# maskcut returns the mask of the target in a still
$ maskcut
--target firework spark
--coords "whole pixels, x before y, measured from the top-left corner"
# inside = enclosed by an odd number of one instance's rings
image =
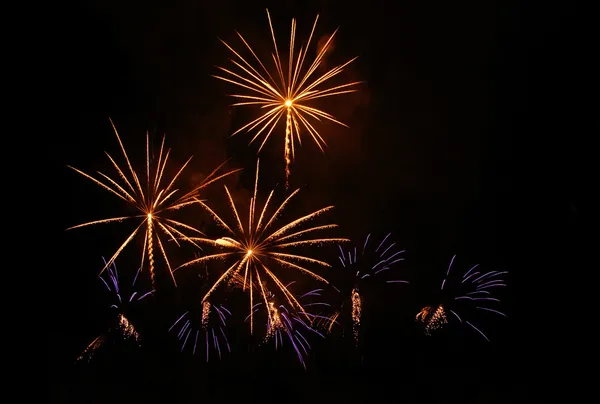
[[[451,270],[455,260],[456,254],[451,260],[440,288],[442,302],[434,306],[426,306],[416,315],[416,320],[425,324],[425,333],[430,336],[432,331],[441,328],[449,322],[448,318],[451,314],[459,323],[467,325],[489,342],[487,335],[471,322],[476,313],[493,313],[506,318],[506,314],[488,305],[493,305],[501,302],[498,298],[493,297],[492,292],[499,287],[507,287],[503,277],[508,271],[481,271],[478,264],[472,267],[460,277],[452,276]]]
[[[363,296],[361,296],[361,290],[366,283],[381,275],[378,275],[395,267],[394,265],[405,259],[401,256],[406,250],[396,251],[396,242],[389,240],[391,233],[388,233],[380,243],[372,242],[371,234],[367,235],[366,239],[361,250],[355,246],[352,250],[344,251],[340,245],[339,248],[340,252],[339,259],[343,267],[352,273],[352,283],[348,284],[342,294],[344,296],[350,295],[351,314],[353,334],[356,343],[358,343],[363,305]],[[329,331],[343,308],[344,302],[343,302],[339,312],[334,315],[329,326]],[[394,279],[392,280],[385,280],[386,283],[410,283],[404,280]]]
[[[265,303],[265,307],[269,307],[267,299],[269,283],[273,285],[283,293],[289,305],[304,313],[304,308],[276,275],[273,265],[280,267],[299,271],[325,283],[329,283],[326,279],[306,268],[305,264],[314,264],[329,268],[331,265],[323,261],[305,256],[286,252],[288,248],[344,242],[349,240],[340,238],[324,238],[300,239],[308,234],[337,227],[333,224],[323,225],[292,232],[296,228],[332,209],[332,206],[321,209],[292,221],[273,231],[272,227],[283,210],[299,189],[290,194],[268,219],[266,212],[275,190],[271,191],[259,215],[256,215],[259,171],[259,161],[257,160],[254,195],[250,200],[250,205],[247,226],[244,226],[232,197],[227,187],[225,189],[235,220],[233,225],[229,225],[209,207],[204,202],[197,200],[200,205],[210,213],[219,225],[233,237],[223,237],[215,239],[192,237],[193,241],[207,243],[221,248],[226,251],[197,258],[182,265],[177,269],[187,266],[216,259],[234,259],[233,264],[223,273],[206,294],[202,301],[206,301],[214,290],[221,284],[227,280],[241,286],[244,291],[248,289],[250,301],[250,308],[254,307],[254,291],[256,290]],[[250,310],[250,328],[253,333],[252,309]],[[258,288],[250,287],[255,281]]]
[[[108,279],[105,279],[101,274],[100,279],[107,289],[114,297],[114,301],[110,306],[118,311],[117,322],[116,326],[109,329],[107,333],[102,334],[96,338],[91,342],[77,359],[79,361],[85,358],[89,361],[97,350],[107,342],[109,336],[115,334],[124,339],[132,339],[139,342],[140,336],[136,329],[126,316],[125,313],[127,306],[133,302],[141,300],[153,293],[153,290],[139,295],[137,291],[133,291],[127,295],[123,295],[120,286],[118,272],[114,261],[104,274],[108,274]],[[138,269],[132,283],[131,288],[134,289],[140,270]],[[106,261],[103,256],[103,260],[106,265]]]
[[[204,339],[204,351],[207,363],[209,361],[211,348],[217,353],[219,360],[222,356],[222,349],[227,349],[227,352],[231,352],[230,346],[225,331],[227,319],[231,316],[231,312],[227,308],[222,305],[213,305],[208,301],[204,301],[202,305],[202,312],[198,322],[188,310],[177,319],[169,329],[169,331],[176,330],[178,338],[182,343],[181,348],[182,353],[187,346],[192,347],[192,355],[196,354],[199,339],[200,337],[201,344]]]
[[[270,292],[267,298],[267,310],[268,314],[266,327],[265,342],[273,339],[276,350],[282,347],[284,343],[284,337],[288,339],[300,363],[306,369],[305,357],[308,353],[311,347],[305,334],[308,332],[315,334],[322,338],[326,337],[312,324],[320,320],[324,319],[330,322],[330,318],[319,314],[310,313],[306,311],[300,313],[293,307],[286,304],[276,305],[274,295]],[[311,300],[303,304],[304,308],[311,307],[325,306],[330,307],[330,304],[316,301],[311,297],[320,297],[323,289],[315,289],[299,297],[299,300]],[[265,303],[259,302],[253,308],[253,313],[257,313]],[[294,281],[284,286],[289,290]],[[251,316],[246,316],[246,321],[250,320]],[[304,314],[308,315],[309,319],[307,320]]]
[[[443,327],[448,321],[446,315],[444,306],[440,304],[434,309],[430,306],[425,306],[417,315],[415,320],[420,321],[426,324],[425,329],[425,335],[431,335],[432,331]]]
[[[352,87],[362,82],[351,82],[339,85],[324,87],[325,83],[342,72],[356,57],[320,75],[315,73],[321,65],[326,54],[331,48],[337,29],[331,35],[312,61],[309,67],[305,68],[304,62],[312,41],[319,16],[316,17],[307,43],[303,45],[295,53],[296,33],[296,20],[292,19],[287,70],[282,62],[268,9],[267,14],[274,50],[272,56],[276,73],[272,74],[241,34],[237,33],[244,45],[251,54],[251,58],[245,58],[230,45],[222,41],[235,57],[231,61],[235,66],[234,70],[219,67],[225,76],[214,75],[213,77],[233,84],[241,88],[241,94],[228,94],[238,100],[232,106],[256,106],[261,108],[261,115],[237,130],[232,136],[244,130],[248,132],[257,130],[250,143],[254,142],[263,133],[264,138],[259,148],[259,153],[278,123],[285,115],[285,147],[284,151],[286,176],[286,188],[289,184],[290,164],[294,157],[294,135],[301,146],[300,128],[303,127],[322,151],[326,143],[313,124],[324,119],[348,127],[329,113],[310,105],[312,101],[322,98],[350,93],[358,91]],[[274,74],[279,79],[274,79]]]
[[[140,177],[133,168],[116,128],[111,120],[111,124],[116,135],[128,169],[122,169],[108,153],[105,153],[118,173],[117,181],[98,171],[99,180],[73,167],[69,167],[127,203],[134,206],[141,214],[129,216],[116,217],[89,222],[68,228],[67,230],[98,224],[120,222],[130,219],[141,219],[139,224],[131,234],[124,241],[100,272],[100,276],[109,267],[140,230],[143,226],[145,228],[144,245],[142,252],[140,268],[144,267],[145,256],[148,255],[149,267],[153,288],[155,284],[155,265],[154,250],[156,242],[173,281],[176,285],[170,263],[160,236],[161,232],[179,245],[177,238],[194,243],[182,232],[187,230],[197,234],[203,234],[198,230],[182,222],[166,217],[168,213],[194,203],[200,191],[208,185],[238,170],[234,170],[217,176],[217,172],[224,164],[220,166],[207,176],[201,184],[190,191],[178,197],[175,195],[180,191],[173,186],[180,175],[191,160],[192,156],[178,169],[177,174],[169,181],[163,177],[170,153],[170,149],[164,152],[164,136],[162,141],[158,158],[156,165],[151,166],[151,158],[148,132],[146,136],[146,181],[140,181]]]

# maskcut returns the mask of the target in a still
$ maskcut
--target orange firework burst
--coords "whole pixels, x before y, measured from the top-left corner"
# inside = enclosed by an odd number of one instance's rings
[[[302,272],[329,284],[327,280],[306,268],[304,264],[314,264],[326,267],[332,267],[328,263],[302,255],[293,254],[286,252],[289,248],[310,245],[317,245],[350,241],[342,238],[328,238],[300,239],[300,237],[317,231],[335,228],[335,224],[316,226],[293,232],[291,231],[299,226],[332,209],[332,206],[321,209],[292,221],[280,227],[276,231],[271,230],[277,218],[294,195],[298,193],[299,189],[291,193],[268,219],[266,215],[274,190],[270,192],[259,216],[255,215],[258,184],[259,164],[257,160],[254,194],[251,198],[247,226],[244,226],[232,197],[226,185],[225,190],[229,200],[235,221],[233,225],[228,225],[222,218],[203,202],[199,200],[196,201],[213,216],[217,223],[233,237],[223,237],[216,239],[189,237],[194,241],[208,243],[222,248],[228,251],[213,254],[198,258],[183,264],[179,268],[214,259],[227,259],[234,258],[234,262],[217,280],[203,298],[205,302],[214,290],[223,282],[228,281],[241,286],[243,290],[248,289],[250,300],[250,328],[253,333],[252,306],[253,308],[254,290],[261,295],[266,309],[271,306],[267,298],[269,284],[276,286],[283,294],[290,306],[302,313],[310,320],[303,307],[273,271],[273,265]],[[270,309],[268,313],[270,324],[277,321]]]
[[[294,133],[301,146],[300,127],[304,127],[321,150],[326,143],[310,120],[320,121],[324,119],[348,127],[332,115],[309,104],[316,99],[355,92],[352,87],[362,82],[354,82],[323,88],[323,84],[343,71],[356,57],[336,67],[317,77],[315,73],[323,61],[325,55],[332,45],[337,29],[328,39],[308,68],[304,68],[304,61],[311,43],[318,19],[317,15],[307,42],[295,54],[296,19],[292,19],[287,70],[283,65],[278,48],[270,16],[267,9],[267,15],[274,48],[272,55],[278,80],[274,79],[272,75],[258,56],[241,34],[237,33],[245,46],[251,53],[257,64],[253,65],[229,45],[222,41],[238,60],[232,58],[232,63],[237,67],[237,71],[218,67],[229,77],[215,76],[214,77],[236,85],[246,90],[245,94],[229,94],[238,100],[233,106],[251,105],[258,106],[266,112],[237,130],[232,136],[244,130],[248,131],[257,130],[250,143],[265,133],[259,152],[282,117],[286,116],[285,137],[286,188],[287,188],[291,162],[294,156]]]
[[[111,119],[111,124],[116,135],[127,166],[128,171],[121,168],[110,155],[106,153],[119,176],[116,181],[103,173],[97,172],[103,181],[95,178],[74,167],[69,167],[127,203],[134,206],[141,214],[126,216],[116,217],[89,222],[68,228],[68,230],[98,224],[120,222],[129,219],[141,219],[139,224],[135,229],[125,240],[101,270],[100,275],[109,267],[140,230],[145,226],[144,247],[142,252],[140,269],[144,267],[145,256],[148,255],[149,266],[153,287],[155,282],[154,244],[156,243],[174,282],[173,272],[162,241],[160,236],[161,232],[179,245],[177,239],[182,239],[189,242],[194,243],[183,231],[190,231],[201,234],[199,230],[181,222],[167,217],[168,213],[196,202],[199,192],[208,185],[238,170],[233,170],[217,176],[217,172],[224,164],[222,164],[205,178],[201,184],[183,195],[177,197],[178,189],[174,189],[175,182],[192,158],[191,156],[179,169],[174,177],[167,184],[164,173],[171,149],[164,152],[164,136],[156,165],[152,168],[149,147],[149,135],[146,133],[146,181],[140,181],[138,174],[134,170],[116,129]]]

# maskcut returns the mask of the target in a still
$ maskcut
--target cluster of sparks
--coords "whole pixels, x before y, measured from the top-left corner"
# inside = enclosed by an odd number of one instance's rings
[[[422,309],[416,316],[416,320],[425,323],[425,335],[431,335],[432,331],[443,327],[448,321],[445,313],[444,306],[441,304],[433,311],[431,306],[427,306]]]
[[[500,300],[492,296],[492,292],[498,287],[507,287],[503,277],[508,271],[484,271],[479,269],[479,264],[472,267],[460,277],[451,276],[451,272],[456,256],[453,255],[441,285],[440,291],[447,296],[445,304],[439,304],[433,312],[431,306],[424,307],[416,316],[416,320],[425,323],[425,333],[430,336],[432,331],[439,328],[448,323],[446,313],[452,314],[461,324],[465,324],[482,336],[488,342],[488,336],[472,322],[472,318],[476,312],[488,312],[507,317],[506,314],[488,305],[500,304]]]
[[[227,187],[225,189],[234,218],[233,224],[228,224],[212,209],[200,200],[196,201],[207,210],[221,227],[231,235],[215,239],[191,237],[194,242],[207,243],[225,250],[225,251],[197,258],[182,265],[178,269],[187,266],[212,260],[233,260],[232,264],[227,268],[212,286],[203,298],[202,302],[206,302],[219,285],[229,281],[241,286],[244,291],[248,290],[250,302],[250,330],[253,334],[253,312],[255,293],[259,294],[258,300],[262,299],[271,323],[277,320],[273,317],[276,312],[269,309],[270,305],[268,299],[270,283],[281,292],[290,306],[308,318],[303,306],[276,275],[275,267],[297,271],[309,275],[322,282],[329,283],[326,279],[307,268],[305,264],[314,264],[329,268],[330,264],[317,259],[288,252],[289,248],[302,246],[344,242],[349,240],[340,238],[300,238],[312,233],[337,227],[333,224],[310,227],[297,231],[298,227],[332,209],[332,205],[301,217],[275,229],[273,227],[282,211],[299,189],[293,192],[277,207],[272,215],[268,216],[267,212],[275,190],[270,192],[259,215],[257,215],[257,198],[259,171],[259,161],[257,161],[254,193],[250,200],[248,218],[244,225],[237,208]],[[252,286],[256,283],[257,287]]]
[[[164,136],[162,141],[156,165],[151,164],[149,133],[146,134],[146,156],[145,179],[134,170],[132,165],[114,124],[111,119],[111,124],[120,146],[127,168],[121,168],[107,152],[106,154],[119,176],[114,179],[101,172],[97,172],[100,179],[95,178],[74,167],[69,167],[135,208],[138,214],[130,216],[122,216],[103,219],[85,223],[71,227],[67,230],[93,225],[120,222],[127,220],[136,219],[140,222],[133,232],[128,236],[101,270],[100,275],[108,268],[143,227],[145,232],[140,268],[144,268],[144,262],[147,255],[153,288],[155,284],[155,255],[154,251],[156,243],[173,281],[176,284],[170,262],[167,256],[161,234],[179,245],[178,238],[193,243],[184,232],[203,234],[198,230],[189,225],[168,217],[168,214],[183,207],[194,203],[200,191],[208,185],[238,170],[231,171],[220,175],[215,175],[223,164],[207,176],[201,184],[181,196],[177,196],[179,190],[174,187],[177,180],[192,158],[191,156],[178,170],[175,176],[169,181],[164,175],[171,149],[164,150]]]
[[[125,339],[132,339],[139,343],[140,337],[138,332],[125,314],[126,305],[135,301],[139,301],[154,293],[154,289],[139,296],[137,291],[133,291],[127,296],[123,296],[120,288],[119,275],[114,260],[107,268],[105,274],[109,274],[107,280],[101,274],[99,278],[105,286],[109,292],[113,294],[116,300],[110,306],[118,311],[118,320],[116,326],[109,329],[107,333],[100,335],[91,342],[77,359],[77,361],[81,360],[85,358],[89,361],[97,350],[106,343],[109,334],[113,334],[115,331],[118,336]],[[131,285],[134,289],[140,270],[138,269]],[[103,256],[103,260],[106,266],[106,261]]]
[[[102,334],[101,334],[92,341],[85,349],[82,353],[77,359],[77,361],[82,361],[85,357],[89,361],[91,360],[97,350],[102,346],[103,346],[106,340],[106,335]]]
[[[314,324],[320,319],[330,320],[329,318],[320,314],[307,311],[300,313],[293,307],[285,304],[276,305],[274,294],[269,293],[266,304],[268,314],[266,331],[264,341],[274,340],[275,349],[281,348],[284,344],[284,338],[289,341],[295,353],[298,360],[305,369],[306,367],[305,357],[311,348],[306,333],[311,333],[325,339],[325,337]],[[304,300],[311,297],[320,297],[323,289],[316,289],[308,292],[299,297],[299,300]],[[304,303],[302,307],[321,306],[330,306],[326,303],[313,301],[308,303]],[[265,303],[259,301],[252,309],[253,313],[258,312]],[[289,290],[294,281],[284,286]],[[246,321],[250,321],[251,316],[247,315]]]
[[[311,44],[319,16],[316,17],[307,43],[295,51],[296,39],[296,20],[292,19],[289,47],[289,55],[287,59],[287,70],[282,62],[268,9],[267,14],[274,49],[271,55],[275,66],[275,72],[270,72],[251,46],[241,34],[237,33],[244,45],[251,54],[253,58],[245,58],[230,45],[222,41],[235,57],[231,61],[235,66],[235,70],[219,67],[226,77],[214,75],[218,79],[231,83],[243,89],[244,94],[229,94],[238,100],[233,106],[259,106],[265,112],[236,131],[232,136],[245,130],[249,132],[257,130],[250,143],[254,142],[262,133],[264,137],[259,152],[269,138],[279,121],[285,116],[285,147],[284,152],[286,176],[286,188],[289,184],[290,165],[294,157],[295,138],[301,146],[300,128],[303,127],[322,151],[326,143],[311,120],[320,121],[324,119],[348,127],[332,115],[309,104],[316,99],[355,92],[354,86],[361,82],[354,82],[328,87],[322,87],[325,83],[342,72],[356,57],[319,75],[314,73],[319,70],[326,54],[331,48],[337,29],[319,50],[307,69],[304,64]]]
[[[195,326],[190,312],[186,311],[175,321],[169,329],[169,331],[176,330],[178,339],[181,341],[181,349],[182,353],[187,346],[192,346],[192,355],[196,355],[199,339],[204,340],[205,353],[206,361],[209,362],[211,347],[216,352],[219,359],[222,359],[222,348],[231,353],[231,349],[226,334],[225,329],[227,325],[227,319],[231,316],[231,312],[223,305],[214,305],[207,301],[202,302],[202,312],[199,326]],[[180,327],[176,327],[179,323]]]
[[[122,335],[127,338],[133,338],[137,341],[139,341],[139,335],[136,329],[135,328],[127,318],[126,316],[121,313],[120,315],[119,313],[119,326],[121,330]]]
[[[379,244],[371,243],[371,234],[367,235],[361,251],[355,247],[351,250],[345,251],[339,246],[340,253],[339,258],[343,268],[353,271],[353,286],[350,293],[351,312],[353,335],[356,343],[358,343],[362,311],[362,299],[360,291],[362,285],[366,280],[371,279],[381,273],[391,269],[396,264],[405,259],[401,256],[406,250],[397,251],[395,242],[389,240],[391,233],[388,233]],[[386,280],[385,283],[408,283],[408,281],[395,279],[396,280]],[[329,328],[330,329],[339,316],[339,312],[332,316]]]
[[[360,324],[362,309],[361,298],[357,288],[356,288],[351,291],[352,314],[353,333],[355,341],[358,343],[359,336]]]

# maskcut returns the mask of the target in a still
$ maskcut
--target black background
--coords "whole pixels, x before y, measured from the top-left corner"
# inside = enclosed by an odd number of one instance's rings
[[[167,3],[132,1],[82,2],[64,14],[57,25],[57,104],[65,120],[52,143],[52,155],[58,164],[54,191],[56,231],[52,236],[57,268],[53,274],[55,302],[48,329],[50,397],[54,402],[180,402],[252,400],[354,402],[532,402],[543,392],[538,381],[554,375],[553,366],[565,359],[549,341],[571,332],[547,320],[563,314],[549,313],[547,280],[569,273],[568,266],[576,266],[583,162],[579,155],[581,141],[599,128],[593,122],[591,37],[574,4],[507,2],[404,2],[396,4],[372,1],[354,5],[343,2],[195,2],[187,0]],[[349,343],[332,340],[316,343],[306,372],[288,351],[276,355],[267,348],[233,353],[230,358],[204,365],[203,360],[180,353],[166,329],[173,320],[172,295],[152,300],[137,313],[139,327],[150,337],[141,350],[119,345],[101,354],[88,365],[73,365],[74,359],[89,342],[109,326],[107,297],[97,279],[102,255],[109,256],[126,234],[114,235],[104,228],[63,231],[69,226],[108,215],[118,207],[108,194],[66,168],[67,163],[91,173],[110,169],[104,150],[118,156],[118,146],[108,119],[112,118],[132,158],[142,163],[146,129],[156,145],[164,132],[174,161],[182,163],[194,153],[187,179],[192,182],[229,158],[228,167],[245,167],[244,173],[227,181],[241,195],[252,186],[257,146],[247,147],[248,135],[227,136],[253,116],[245,110],[229,108],[231,87],[209,76],[230,57],[218,37],[234,44],[236,29],[261,51],[271,47],[265,9],[269,7],[281,47],[287,37],[291,17],[298,18],[298,35],[305,38],[316,14],[320,13],[317,35],[324,35],[341,25],[329,63],[334,64],[360,56],[342,75],[345,80],[365,80],[358,93],[325,105],[351,128],[325,124],[321,130],[329,146],[323,155],[311,141],[305,141],[292,168],[292,186],[302,188],[296,213],[331,204],[337,206],[330,220],[340,225],[339,235],[361,242],[370,231],[381,236],[390,230],[408,258],[398,269],[410,286],[391,286],[376,299],[364,324],[366,342],[359,353]],[[453,254],[461,271],[478,262],[488,269],[510,270],[509,287],[503,303],[509,319],[488,317],[481,325],[491,332],[491,344],[458,327],[428,339],[414,322],[414,314],[431,299]],[[261,155],[261,189],[281,188],[283,168],[282,137],[275,137]],[[337,260],[335,250],[324,250],[325,259]],[[222,195],[220,184],[207,197]]]

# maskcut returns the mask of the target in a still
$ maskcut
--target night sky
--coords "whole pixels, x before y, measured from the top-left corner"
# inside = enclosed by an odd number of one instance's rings
[[[56,29],[61,128],[52,145],[56,162],[54,258],[59,264],[52,274],[54,306],[48,328],[50,402],[226,402],[260,400],[287,402],[470,402],[475,403],[530,402],[540,395],[530,374],[552,373],[546,365],[562,356],[547,357],[539,343],[540,335],[568,333],[547,324],[543,307],[545,282],[560,265],[576,265],[582,161],[577,156],[580,140],[599,129],[587,97],[593,69],[574,7],[543,2],[539,8],[512,1],[426,2],[420,1],[351,3],[332,1],[176,1],[166,2],[81,1]],[[362,242],[369,232],[382,236],[391,231],[398,246],[407,250],[406,259],[396,270],[410,285],[388,285],[377,292],[364,321],[365,341],[359,353],[346,339],[315,341],[305,372],[290,351],[274,352],[270,346],[250,349],[242,337],[236,351],[225,359],[204,364],[203,358],[179,353],[174,336],[168,333],[183,293],[191,293],[191,286],[165,291],[131,314],[146,341],[139,351],[121,343],[101,352],[87,365],[73,363],[88,343],[110,326],[109,297],[97,277],[104,256],[108,258],[127,235],[117,224],[65,232],[67,226],[119,214],[120,201],[65,166],[72,165],[89,173],[112,170],[104,151],[119,157],[119,148],[108,118],[112,118],[132,159],[143,165],[146,130],[157,148],[164,133],[174,162],[183,163],[192,153],[194,157],[180,184],[188,188],[227,158],[229,168],[245,168],[244,172],[210,188],[205,196],[215,206],[222,202],[223,183],[233,188],[238,198],[246,198],[253,182],[257,145],[248,146],[249,134],[229,135],[253,116],[246,108],[230,108],[233,87],[210,76],[228,64],[229,54],[218,38],[239,46],[234,33],[239,30],[264,56],[271,45],[265,8],[269,8],[281,48],[287,43],[291,18],[297,17],[299,38],[305,39],[318,12],[317,40],[340,27],[327,67],[360,56],[339,78],[340,82],[363,80],[356,93],[321,104],[351,128],[325,123],[320,130],[328,145],[324,155],[307,137],[292,166],[291,186],[302,188],[293,212],[298,216],[327,205],[337,206],[328,221],[341,225],[335,235]],[[502,296],[508,319],[488,315],[480,324],[492,339],[489,344],[470,331],[456,327],[426,338],[413,316],[431,300],[454,253],[461,271],[477,263],[488,269],[508,270],[509,287]],[[283,192],[283,136],[275,136],[261,153],[261,196],[274,187]],[[116,265],[127,280],[135,273],[140,245],[130,247]],[[317,252],[324,260],[337,261],[335,247]],[[185,214],[200,224],[201,210],[193,207]],[[170,252],[180,264],[190,257],[179,251]]]

